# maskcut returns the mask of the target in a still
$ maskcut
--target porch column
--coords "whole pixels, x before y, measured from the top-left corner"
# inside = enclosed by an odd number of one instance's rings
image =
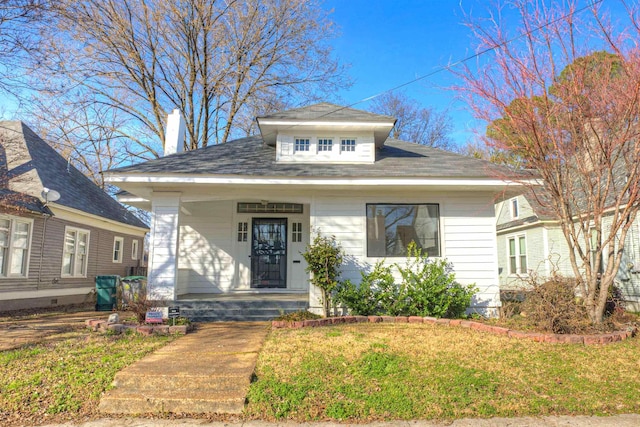
[[[178,269],[179,237],[180,192],[153,192],[152,197],[152,207],[148,280],[147,291],[148,297],[153,300],[175,301],[176,295]]]
[[[309,287],[309,311],[316,314],[325,315],[322,297],[322,293],[321,289],[312,284],[311,281],[312,274],[308,273]],[[318,232],[322,231],[320,227],[321,225],[317,215],[317,199],[315,195],[313,195],[309,203],[310,209],[310,224],[308,240],[308,244],[310,245]]]

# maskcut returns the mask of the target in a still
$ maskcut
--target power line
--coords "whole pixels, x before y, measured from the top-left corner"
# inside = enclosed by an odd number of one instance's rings
[[[581,13],[603,2],[605,0],[594,0],[586,5],[551,21],[547,22],[521,34],[496,45],[485,49],[472,55],[466,57],[446,66],[439,66],[433,71],[424,75],[403,83],[374,95],[367,97],[348,105],[327,113],[318,117],[318,119],[342,110],[374,99],[387,93],[392,92],[432,76],[439,73],[453,68],[464,63],[505,46],[521,38],[532,34],[540,30],[574,15]]]

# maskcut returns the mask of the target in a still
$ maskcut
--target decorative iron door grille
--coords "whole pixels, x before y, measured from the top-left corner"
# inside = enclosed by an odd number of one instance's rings
[[[251,273],[251,288],[286,288],[287,244],[287,219],[259,218],[254,218],[252,225]]]

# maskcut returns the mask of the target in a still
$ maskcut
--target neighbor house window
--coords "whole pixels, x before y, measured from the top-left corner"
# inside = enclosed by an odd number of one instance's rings
[[[340,148],[341,146],[341,152],[354,152],[355,150],[356,143],[355,139],[343,139],[342,138]]]
[[[333,146],[333,142],[332,139],[324,139],[324,138],[318,140],[318,152],[327,152],[332,151]]]
[[[292,242],[302,242],[302,223],[298,222],[294,222],[293,224],[292,222]]]
[[[113,262],[116,263],[121,263],[123,259],[123,253],[124,239],[125,238],[116,236],[115,238],[114,236],[113,255]]]
[[[63,252],[62,275],[74,277],[86,277],[87,273],[87,265],[90,231],[71,227],[65,227],[65,234]]]
[[[310,140],[307,138],[296,138],[295,141],[295,152],[308,152],[309,150],[310,144]]]
[[[511,218],[513,219],[517,219],[519,216],[519,212],[518,199],[516,198],[512,199],[511,198],[510,204],[511,214]]]
[[[139,241],[137,240],[132,240],[132,244],[131,257],[132,260],[138,260],[139,258]]]
[[[526,240],[525,236],[516,236],[508,238],[509,256],[509,274],[526,274],[527,272]]]
[[[0,217],[0,277],[26,277],[30,243],[31,221],[10,217]]]
[[[423,253],[432,257],[440,256],[439,204],[367,204],[367,254],[371,257],[399,257],[407,255],[407,248],[411,242],[415,242],[418,248],[422,249]]]

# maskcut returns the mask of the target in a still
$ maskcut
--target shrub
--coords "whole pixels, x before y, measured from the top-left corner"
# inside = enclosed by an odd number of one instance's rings
[[[359,285],[355,285],[351,281],[347,280],[339,284],[336,290],[335,301],[346,306],[352,314],[359,315],[368,315],[389,314],[398,299],[398,287],[395,285],[393,275],[390,267],[384,266],[382,262],[378,262],[370,273],[361,272],[361,280]]]
[[[533,275],[529,281],[529,288],[521,308],[522,315],[526,317],[528,323],[538,329],[549,332],[564,334],[579,333],[589,329],[590,325],[585,307],[580,303],[575,294],[575,283],[569,279],[556,275],[549,279],[542,282]]]
[[[361,272],[361,282],[358,287],[348,280],[340,284],[335,295],[336,301],[345,305],[353,314],[364,315],[380,314],[395,315],[449,317],[461,317],[469,305],[476,290],[474,285],[464,286],[456,282],[450,264],[444,259],[429,260],[413,242],[409,245],[407,260],[404,266],[396,264],[390,267],[378,262],[370,273]],[[397,268],[401,280],[398,285],[395,281],[391,268]]]
[[[341,247],[336,241],[334,236],[323,236],[317,234],[311,245],[307,246],[306,250],[302,255],[307,263],[306,271],[312,274],[311,283],[322,290],[322,300],[324,308],[325,316],[330,316],[331,296],[338,283],[337,279],[343,258],[343,252]]]

